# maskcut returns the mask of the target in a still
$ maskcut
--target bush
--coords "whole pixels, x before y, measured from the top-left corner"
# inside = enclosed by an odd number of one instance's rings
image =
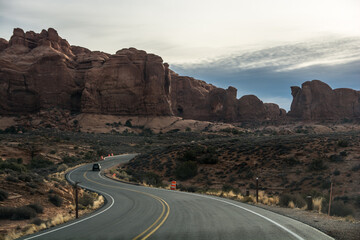
[[[43,223],[45,222],[39,218],[36,218],[32,220],[31,223],[35,225],[39,226]]]
[[[9,175],[5,178],[7,181],[14,182],[19,182],[18,179],[18,178],[13,177],[15,176]]]
[[[309,166],[309,170],[312,171],[318,171],[325,170],[327,168],[324,164],[323,159],[317,158],[319,159],[313,159]]]
[[[37,214],[35,210],[26,206],[22,206],[24,207],[15,208],[11,207],[0,207],[0,219],[6,219],[17,220],[30,219],[36,217]]]
[[[125,122],[125,126],[128,127],[132,128],[130,127],[132,127],[132,123],[130,122],[133,120],[129,119]]]
[[[0,201],[3,201],[7,199],[8,197],[8,192],[4,191],[6,190],[0,189]]]
[[[27,207],[34,209],[36,213],[43,213],[43,207],[40,205],[36,203],[32,204],[27,205]]]
[[[54,164],[53,162],[40,155],[38,155],[36,156],[32,159],[30,163],[31,163],[31,167],[34,168],[45,168],[50,166]]]
[[[63,201],[63,199],[59,196],[55,194],[51,194],[50,196],[49,194],[49,201],[56,206],[59,207],[62,205]]]
[[[26,206],[22,207],[16,208],[12,216],[11,215],[11,220],[18,220],[29,219],[33,218],[37,216],[37,214],[35,210],[29,207]]]
[[[279,201],[279,205],[283,207],[288,207],[290,202],[292,201],[294,203],[295,207],[301,208],[305,206],[306,204],[306,202],[302,196],[298,194],[294,195],[288,194],[286,193],[281,195]]]
[[[330,213],[331,216],[336,215],[334,216],[345,217],[351,215],[353,216],[355,211],[354,212],[354,208],[349,204],[345,204],[341,201],[334,201],[331,206]],[[326,214],[328,211],[328,203],[322,208]]]
[[[143,178],[143,179],[147,184],[155,186],[160,186],[162,184],[162,180],[160,176],[155,173],[151,172],[146,172]]]
[[[10,169],[17,172],[24,172],[26,171],[26,167],[23,165],[18,163],[6,161],[1,161],[0,164],[0,169]]]
[[[89,206],[93,206],[95,198],[94,200],[94,198],[93,194],[86,192],[85,192],[82,194],[84,195],[79,198],[79,204],[80,204],[85,207]]]
[[[339,140],[338,142],[338,146],[341,147],[348,147],[349,146],[349,142],[346,140]]]
[[[178,179],[181,180],[185,180],[193,177],[197,175],[197,163],[193,161],[188,161],[181,163],[177,164],[177,166],[175,170],[175,174]]]
[[[355,172],[356,171],[360,170],[360,164],[355,166],[351,169],[351,170]]]

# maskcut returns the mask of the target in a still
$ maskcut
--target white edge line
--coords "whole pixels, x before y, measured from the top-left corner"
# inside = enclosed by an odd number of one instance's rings
[[[115,201],[113,197],[109,194],[98,190],[95,190],[91,188],[80,185],[79,186],[95,192],[109,196],[111,198],[112,202],[109,207],[95,214],[85,218],[72,223],[55,229],[42,233],[38,234],[34,236],[23,239],[26,240],[35,238],[54,232],[71,226],[82,222],[92,218],[98,215],[103,213],[108,210],[114,205]],[[72,173],[81,168],[76,168],[69,173],[68,177],[70,182],[74,183],[74,182],[70,177]]]
[[[151,188],[162,191],[166,191],[183,194],[194,195],[200,197],[206,198],[218,201],[237,207],[254,214],[274,224],[282,229],[286,231],[295,237],[300,240],[304,240],[305,239],[301,237],[289,229],[271,219],[256,212],[246,208],[238,205],[234,203],[229,202],[225,200],[219,199],[201,194],[192,193],[180,191],[175,191],[166,189],[156,188]],[[289,218],[295,221],[297,221],[303,224],[329,238],[335,240],[334,238],[315,228],[305,223],[303,223],[295,219]],[[272,212],[272,213],[276,214],[280,216],[287,217],[287,216]],[[271,211],[264,209],[263,210],[271,212]]]

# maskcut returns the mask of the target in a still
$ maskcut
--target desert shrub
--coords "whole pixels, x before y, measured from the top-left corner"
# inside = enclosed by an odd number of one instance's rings
[[[225,192],[231,192],[229,191],[233,190],[232,186],[227,184],[224,184],[222,187],[222,191]]]
[[[288,207],[290,202],[293,202],[294,206],[300,208],[305,206],[306,205],[306,201],[304,199],[301,195],[297,194],[294,195],[285,193],[281,195],[279,201],[279,205],[283,207]]]
[[[133,120],[129,119],[125,122],[125,126],[128,127],[132,128],[130,127],[132,127],[132,123],[130,122]]]
[[[35,218],[30,222],[33,224],[39,226],[43,223],[45,222],[39,218]]]
[[[68,168],[68,166],[64,163],[62,164],[57,167],[57,171],[62,172],[67,170]]]
[[[40,155],[35,156],[31,161],[30,164],[32,168],[45,168],[50,166],[54,164],[53,162]]]
[[[353,207],[349,204],[346,204],[341,201],[335,201],[331,204],[330,215],[332,216],[336,215],[334,216],[345,217],[351,215],[353,216],[355,211]],[[326,202],[322,208],[324,213],[327,213],[328,211],[328,203]]]
[[[327,168],[324,164],[324,163],[323,159],[319,158],[315,159],[311,160],[313,161],[309,164],[309,170],[312,171],[318,171],[325,170]]]
[[[1,161],[0,164],[0,169],[2,170],[6,169],[10,169],[17,172],[24,172],[26,171],[26,167],[24,165],[14,162],[9,161],[5,160],[7,161]]]
[[[189,192],[195,192],[199,189],[195,186],[185,186],[181,184],[180,183],[177,187],[179,190]]]
[[[288,158],[286,158],[283,160],[287,165],[292,166],[296,165],[300,163],[296,158],[292,157]]]
[[[339,147],[348,147],[349,146],[349,142],[346,140],[339,140],[337,144],[338,144]]]
[[[63,163],[67,164],[71,164],[75,163],[79,161],[79,158],[78,158],[74,156],[71,156],[67,155],[63,157],[62,156]]]
[[[7,199],[8,197],[8,192],[4,191],[6,190],[0,189],[0,201],[3,201]]]
[[[39,186],[35,183],[31,182],[27,182],[26,185],[27,186],[31,188],[38,188]]]
[[[340,175],[340,171],[337,169],[332,173],[336,176]]]
[[[79,204],[80,204],[85,207],[89,206],[93,206],[95,199],[93,194],[86,192],[84,192],[82,196],[79,199]]]
[[[351,170],[355,172],[356,171],[360,170],[360,164],[355,166],[351,169]]]
[[[180,180],[185,180],[193,177],[197,175],[197,163],[193,161],[188,161],[181,163],[177,164],[175,171],[175,173],[176,177]]]
[[[26,206],[33,209],[34,209],[36,213],[43,213],[43,206],[39,205],[41,204],[33,203],[35,204],[30,204]]]
[[[152,172],[149,172],[145,173],[145,174],[143,178],[143,182],[144,180],[147,184],[155,186],[158,186],[162,184],[162,178],[157,174]]]
[[[52,150],[51,149],[50,154],[55,154],[56,152],[56,150]]]
[[[35,210],[26,206],[22,206],[24,207],[15,208],[11,207],[0,207],[0,219],[6,219],[17,220],[30,219],[36,217],[37,214]]]
[[[336,163],[345,161],[343,160],[343,156],[334,154],[333,156],[332,154],[329,158],[330,161],[332,162],[336,162]]]
[[[58,207],[60,207],[62,205],[63,201],[63,200],[60,196],[55,194],[53,194],[49,195],[49,198],[48,198],[51,203]]]
[[[355,197],[355,206],[358,208],[360,208],[360,195],[359,195]]]
[[[36,217],[37,214],[35,210],[29,207],[24,206],[22,207],[16,208],[12,216],[11,215],[11,220],[17,220],[30,219]]]
[[[5,179],[10,182],[20,182],[17,180],[19,179],[11,175],[8,175]]]

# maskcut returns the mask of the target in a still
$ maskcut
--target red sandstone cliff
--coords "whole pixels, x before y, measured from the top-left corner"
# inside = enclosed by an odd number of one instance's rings
[[[293,100],[288,116],[296,119],[307,120],[332,120],[360,118],[360,91],[343,88],[332,90],[327,84],[317,80],[304,82],[301,88],[296,86],[292,87],[291,88]]]
[[[237,90],[231,86],[225,90],[190,77],[180,76],[169,69],[169,65],[158,56],[133,48],[119,50],[113,55],[76,46],[72,46],[58,35],[57,31],[51,28],[40,33],[29,31],[25,33],[22,29],[15,28],[10,41],[0,38],[0,114],[21,114],[35,112],[46,108],[57,107],[78,112],[103,114],[157,116],[174,115],[189,119],[233,122],[248,121],[274,121],[286,119],[286,112],[277,105],[265,103],[252,94],[236,99]],[[289,116],[296,119],[313,120],[351,118],[359,118],[360,114],[359,103],[359,91],[348,89],[339,89],[333,90],[325,84],[319,81],[305,82],[301,88],[292,86],[292,94],[294,98]]]
[[[34,112],[44,108],[58,107],[77,112],[126,115],[175,115],[189,119],[223,121],[269,120],[282,118],[285,116],[276,104],[270,105],[263,104],[258,98],[246,96],[236,100],[236,89],[232,87],[225,90],[192,78],[180,76],[169,69],[169,65],[163,62],[161,57],[133,48],[119,50],[113,55],[76,46],[72,46],[58,35],[57,31],[51,28],[38,33],[31,31],[25,33],[22,29],[16,28],[9,42],[4,39],[0,39],[0,114],[20,114]]]

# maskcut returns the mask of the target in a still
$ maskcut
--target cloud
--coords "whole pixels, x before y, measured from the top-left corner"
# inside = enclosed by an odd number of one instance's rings
[[[288,111],[290,108],[291,98],[290,86],[300,86],[303,82],[315,79],[321,80],[327,83],[333,88],[339,88],[343,87],[347,88],[360,89],[360,46],[360,38],[346,38],[334,39],[334,38],[327,41],[317,41],[285,45],[239,53],[193,64],[174,64],[170,67],[180,74],[194,77],[213,84],[219,87],[226,88],[230,85],[238,88],[238,97],[247,94],[255,94],[261,99],[266,102],[272,101]]]

